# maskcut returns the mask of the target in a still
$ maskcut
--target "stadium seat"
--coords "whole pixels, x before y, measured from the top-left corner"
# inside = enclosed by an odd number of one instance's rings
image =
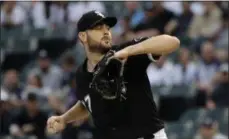
[[[163,89],[167,87],[166,86],[160,85],[156,86],[158,85],[155,85],[151,87],[151,89],[154,95],[155,94],[160,95],[164,93],[162,92],[166,89]]]
[[[25,31],[23,27],[18,27],[14,28],[5,30],[7,29],[1,29],[1,37],[4,41],[4,39],[13,38],[21,39],[25,38]]]
[[[167,122],[165,125],[165,130],[168,136],[168,139],[193,139],[192,137],[195,135],[196,131],[196,129],[198,129],[192,121],[181,122],[177,121],[179,122]]]
[[[186,85],[182,85],[184,84],[180,85],[168,86],[158,85],[160,86],[152,86],[151,89],[154,94],[156,93],[157,94],[161,96],[172,97],[185,97],[183,98],[191,97],[192,93],[191,95],[191,90],[190,86]]]
[[[53,39],[49,38],[51,39],[42,39],[38,40],[38,46],[37,51],[42,50],[40,49],[45,49],[48,53],[50,58],[55,59],[61,56],[62,53],[66,51],[65,50],[72,47],[72,42],[67,40],[63,38],[57,39],[59,38],[51,38]]]
[[[45,29],[32,29],[30,32],[29,36],[32,37],[40,38],[44,38],[45,36]]]
[[[1,49],[6,47],[6,40],[0,40],[0,47]]]
[[[16,52],[26,52],[30,51],[30,40],[26,39],[20,40],[16,39],[12,41],[14,41],[14,46],[13,51]]]
[[[153,92],[155,89],[157,92],[157,89],[160,96],[160,98],[159,105],[160,103],[159,111],[161,116],[167,120],[171,121],[176,120],[178,120],[183,113],[184,112],[185,112],[188,107],[188,104],[187,97],[189,97],[189,93],[190,87],[186,85],[178,85],[174,86],[160,87],[156,87],[152,88]],[[169,114],[171,116],[167,116],[168,114],[168,112],[171,108],[174,108],[172,114]]]
[[[1,32],[0,37],[1,42],[2,40],[6,40],[7,38],[7,33],[6,35],[7,31],[3,28],[1,28],[0,32],[0,34]]]
[[[219,128],[222,133],[226,135],[228,135],[229,131],[228,133],[229,130],[228,125],[229,120],[228,119],[228,108],[224,108],[222,113],[220,114],[222,114],[219,120]]]
[[[228,134],[228,108],[216,108],[212,110],[209,110],[209,116],[215,120],[219,123],[219,129],[222,133],[227,134]]]
[[[207,110],[205,109],[199,108],[201,109],[191,109],[185,112],[180,118],[180,122],[191,121],[195,122],[193,123],[198,123],[202,120],[207,116]]]
[[[6,55],[5,59],[1,65],[1,70],[5,71],[9,69],[13,69],[12,68],[17,70],[20,71],[21,71],[24,66],[28,63],[29,60],[30,62],[31,57],[31,53],[21,52],[17,52],[19,53],[10,53]]]
[[[229,131],[228,133],[229,128],[228,127],[228,123],[219,123],[219,131],[225,135],[228,135]]]
[[[125,15],[126,9],[124,7],[124,3],[122,1],[116,2],[115,6],[112,2],[108,1],[105,1],[107,2],[104,2],[105,7],[108,14],[110,16],[123,17]]]
[[[185,98],[190,96],[190,86],[183,84],[185,85],[181,84],[183,85],[175,85],[172,87],[168,96],[171,97],[185,97]]]
[[[50,33],[48,36],[46,33],[47,37],[52,38],[67,38],[68,34],[68,26],[66,25],[62,25],[64,26],[57,26],[51,30],[50,29]]]
[[[223,119],[222,121],[225,123],[228,123],[229,119],[228,121],[228,117],[229,113],[228,115],[229,109],[229,108],[224,108],[222,120]]]
[[[13,137],[9,136],[0,136],[0,139],[15,139]]]
[[[183,114],[179,121],[182,124],[180,125],[184,125],[183,129],[186,134],[185,136],[184,134],[184,138],[188,137],[188,136],[193,134],[198,131],[197,130],[201,122],[204,118],[209,117],[213,118],[215,120],[219,123],[219,130],[224,134],[228,134],[228,108],[217,108],[212,110],[202,109],[192,109],[188,111]]]
[[[176,122],[169,122],[171,123],[166,123],[165,128],[165,130],[169,139],[177,139],[182,136],[179,136],[182,134],[183,130],[182,125],[180,123]]]
[[[198,127],[197,128],[198,125],[193,122],[195,121],[189,120],[187,121],[185,121],[181,122],[182,127],[183,131],[182,135],[181,133],[182,139],[188,139],[194,135],[197,131]]]
[[[20,79],[24,82],[26,82],[27,77],[32,68],[35,66],[36,62],[34,59],[30,59],[30,61],[24,66],[22,71],[21,74]]]
[[[222,121],[224,117],[224,110],[226,109],[222,108],[214,108],[216,109],[208,110],[208,116],[215,120],[220,121],[218,120]]]

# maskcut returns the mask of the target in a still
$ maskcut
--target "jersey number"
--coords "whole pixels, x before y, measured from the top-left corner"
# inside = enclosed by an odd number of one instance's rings
[[[92,112],[91,105],[91,99],[89,95],[86,95],[84,99],[85,102],[90,112]]]

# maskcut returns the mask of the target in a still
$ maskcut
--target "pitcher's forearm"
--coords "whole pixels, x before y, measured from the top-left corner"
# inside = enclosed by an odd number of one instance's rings
[[[148,53],[159,55],[168,54],[174,51],[179,47],[180,43],[180,41],[175,37],[174,37],[167,35],[158,35],[160,36],[152,37],[150,38],[137,44],[130,46],[126,48],[129,54],[129,56],[137,55],[142,54],[150,54]]]
[[[85,119],[85,120],[89,117],[89,113],[87,109],[82,105],[80,101],[78,101],[74,106],[65,113],[62,116],[66,124],[67,123],[71,123],[71,122]]]

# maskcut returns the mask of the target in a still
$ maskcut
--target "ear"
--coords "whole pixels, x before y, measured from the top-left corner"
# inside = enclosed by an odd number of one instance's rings
[[[86,32],[79,32],[78,35],[79,38],[82,43],[85,43],[87,39],[87,37]]]

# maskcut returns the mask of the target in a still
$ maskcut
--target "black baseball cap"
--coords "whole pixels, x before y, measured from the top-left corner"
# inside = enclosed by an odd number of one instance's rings
[[[77,28],[78,32],[85,31],[92,28],[101,23],[103,23],[109,26],[110,27],[114,27],[117,22],[117,18],[115,17],[106,17],[101,13],[95,10],[91,11],[90,11],[82,15],[82,16],[79,20],[77,26]]]

